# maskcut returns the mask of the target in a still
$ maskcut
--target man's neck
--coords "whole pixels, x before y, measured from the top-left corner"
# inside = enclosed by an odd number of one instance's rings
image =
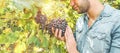
[[[96,20],[97,18],[100,14],[104,8],[104,5],[97,0],[93,0],[95,1],[91,0],[90,5],[90,7],[87,13],[87,17],[88,16],[90,20]]]

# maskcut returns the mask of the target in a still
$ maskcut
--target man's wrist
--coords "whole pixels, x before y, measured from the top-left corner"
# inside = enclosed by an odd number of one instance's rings
[[[68,52],[69,53],[79,53],[77,49],[75,49]]]
[[[79,53],[76,47],[74,47],[73,50],[68,51],[68,53]]]

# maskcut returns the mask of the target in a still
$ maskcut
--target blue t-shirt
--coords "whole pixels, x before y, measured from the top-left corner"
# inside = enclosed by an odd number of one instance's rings
[[[103,11],[101,13],[97,18],[96,20],[91,27],[88,27],[88,18],[86,14],[85,12],[77,21],[76,26],[75,38],[77,43],[77,48],[80,53],[120,53],[120,10],[115,9],[110,6],[111,5],[105,4],[104,7],[105,7]]]

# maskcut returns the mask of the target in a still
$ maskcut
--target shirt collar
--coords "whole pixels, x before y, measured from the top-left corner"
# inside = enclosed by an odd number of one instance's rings
[[[110,5],[106,4],[104,4],[104,8],[100,15],[100,17],[108,17],[112,15],[113,9]]]
[[[97,20],[99,20],[105,17],[107,17],[111,16],[114,8],[113,8],[109,5],[108,4],[104,4],[104,8],[100,15],[98,16]],[[84,19],[87,20],[88,20],[87,13],[84,13]]]

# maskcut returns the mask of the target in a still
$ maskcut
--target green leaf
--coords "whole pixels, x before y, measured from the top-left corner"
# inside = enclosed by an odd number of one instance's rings
[[[12,32],[6,35],[2,34],[0,36],[0,44],[10,43],[14,43],[17,39],[18,41],[18,36],[19,32],[15,32],[15,33]]]
[[[34,46],[40,47],[40,40],[35,36],[31,36],[28,40],[29,45],[30,44],[34,43],[36,45]]]
[[[0,8],[0,14],[4,14],[4,8]]]

